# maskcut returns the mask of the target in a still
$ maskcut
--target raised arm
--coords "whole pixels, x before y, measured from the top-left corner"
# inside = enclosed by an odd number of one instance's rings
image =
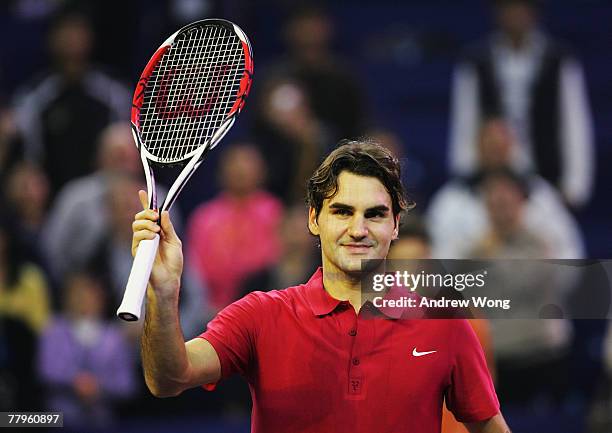
[[[140,191],[139,196],[145,210],[136,215],[133,227],[132,253],[134,254],[140,241],[146,239],[152,239],[156,233],[160,233],[160,242],[147,291],[145,322],[141,341],[142,359],[146,384],[154,396],[161,397],[176,396],[186,389],[206,383],[216,382],[222,376],[219,359],[211,344],[200,338],[196,338],[186,343],[179,323],[178,303],[183,262],[182,245],[172,225],[168,212],[162,212],[160,225],[155,224],[159,218],[157,212],[147,208],[147,197],[145,191]]]

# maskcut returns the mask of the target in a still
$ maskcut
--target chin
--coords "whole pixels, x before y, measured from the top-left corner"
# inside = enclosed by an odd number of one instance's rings
[[[342,269],[345,273],[353,275],[362,274],[362,273],[372,271],[374,267],[379,264],[375,262],[370,262],[366,268],[362,268],[362,260],[377,260],[378,258],[363,256],[364,257],[354,258],[346,261]]]

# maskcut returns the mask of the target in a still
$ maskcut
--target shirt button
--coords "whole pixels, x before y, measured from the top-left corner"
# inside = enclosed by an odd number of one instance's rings
[[[357,333],[356,329],[351,329],[348,334],[350,335],[348,336],[356,336],[357,334]]]
[[[357,358],[353,358],[352,363],[354,366],[358,366],[360,364],[360,360]]]

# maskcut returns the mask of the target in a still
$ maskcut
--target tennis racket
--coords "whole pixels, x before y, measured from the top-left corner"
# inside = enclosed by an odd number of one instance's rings
[[[207,152],[214,148],[229,130],[243,107],[251,86],[253,69],[252,50],[249,40],[239,27],[228,21],[217,19],[206,19],[185,26],[172,35],[159,47],[146,66],[137,84],[133,99],[131,118],[133,136],[140,153],[146,179],[150,209],[158,209],[154,172],[155,167],[184,165],[168,192],[159,211],[169,210],[186,183],[202,162]],[[140,318],[143,301],[159,242],[159,235],[152,240],[144,240],[139,243],[122,302],[117,311],[118,316],[127,321],[136,321]]]

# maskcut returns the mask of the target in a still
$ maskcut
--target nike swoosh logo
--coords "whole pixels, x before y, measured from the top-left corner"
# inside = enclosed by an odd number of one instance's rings
[[[435,353],[437,352],[436,350],[423,352],[418,352],[416,348],[416,346],[413,350],[412,355],[415,357],[419,357]]]

